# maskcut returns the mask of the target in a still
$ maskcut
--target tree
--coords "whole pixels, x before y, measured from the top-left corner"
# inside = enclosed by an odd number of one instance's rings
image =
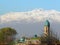
[[[8,27],[4,27],[6,28],[1,28],[0,31],[0,42],[4,43],[5,42],[9,43],[13,41],[15,37],[15,36],[17,33],[15,29]]]
[[[38,37],[36,33],[34,36],[34,37]]]

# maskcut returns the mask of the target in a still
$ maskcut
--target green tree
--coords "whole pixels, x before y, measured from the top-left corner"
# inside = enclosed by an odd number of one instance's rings
[[[4,27],[6,28],[1,28],[0,31],[0,42],[4,43],[5,42],[9,43],[13,41],[15,38],[15,36],[17,33],[15,29],[8,27]]]
[[[34,37],[38,37],[36,33],[34,36]]]

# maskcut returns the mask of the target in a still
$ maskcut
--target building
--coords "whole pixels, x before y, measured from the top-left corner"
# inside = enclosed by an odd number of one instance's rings
[[[44,26],[44,36],[50,36],[50,23],[47,19]]]

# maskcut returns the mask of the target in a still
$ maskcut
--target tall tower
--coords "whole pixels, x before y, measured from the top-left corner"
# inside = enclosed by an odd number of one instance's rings
[[[50,36],[50,22],[47,20],[46,19],[44,26],[44,36]]]

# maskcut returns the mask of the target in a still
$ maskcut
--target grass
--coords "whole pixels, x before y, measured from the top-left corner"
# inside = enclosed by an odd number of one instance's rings
[[[34,37],[32,38],[30,39],[32,40],[40,40],[40,37]]]

